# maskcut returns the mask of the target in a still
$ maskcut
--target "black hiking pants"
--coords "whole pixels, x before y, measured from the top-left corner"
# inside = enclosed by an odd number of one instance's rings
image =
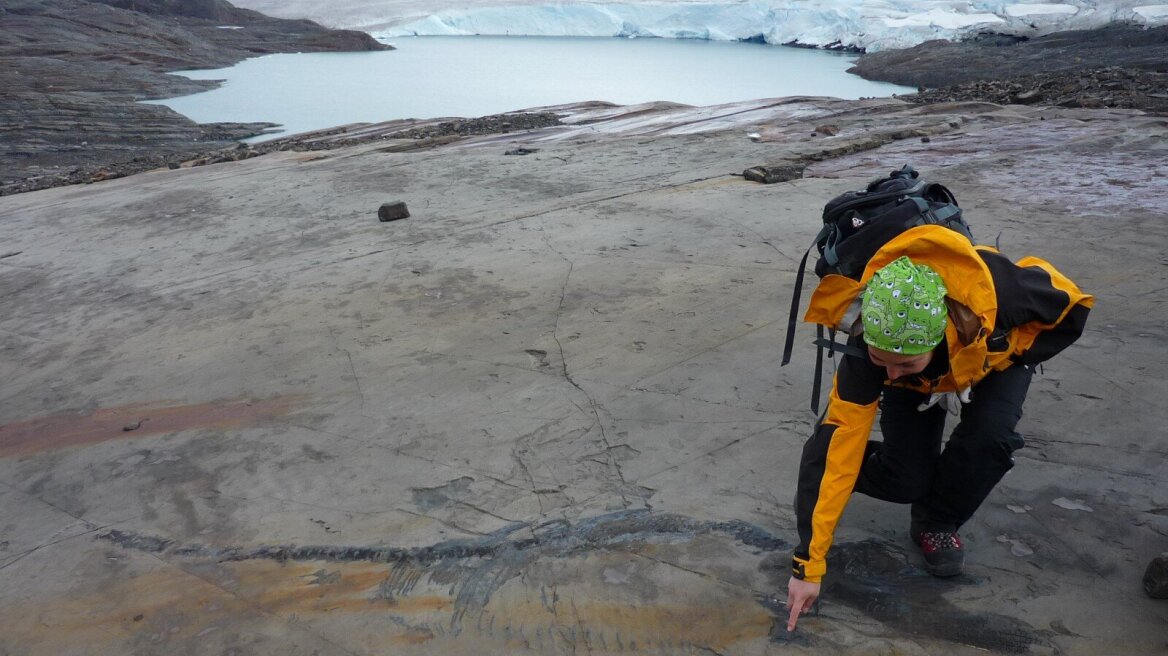
[[[1012,453],[1023,445],[1023,438],[1015,431],[1032,376],[1030,369],[1017,364],[1004,371],[991,373],[972,388],[971,402],[962,407],[959,422],[942,448],[947,411],[938,404],[924,411],[918,411],[918,406],[927,400],[928,395],[903,388],[886,387],[882,396],[880,424],[884,442],[869,442],[855,490],[878,499],[899,503],[911,503],[913,530],[954,531],[968,520],[1014,463]]]

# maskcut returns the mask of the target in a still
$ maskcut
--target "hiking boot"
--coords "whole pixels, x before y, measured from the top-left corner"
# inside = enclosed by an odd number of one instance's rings
[[[925,559],[925,569],[935,577],[950,577],[960,575],[963,569],[964,555],[963,546],[957,533],[953,531],[924,531],[913,531],[912,536],[915,543],[920,547]]]

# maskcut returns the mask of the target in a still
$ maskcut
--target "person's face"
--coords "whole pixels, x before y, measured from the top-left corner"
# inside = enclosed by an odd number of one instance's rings
[[[916,355],[908,355],[896,353],[875,348],[869,345],[868,350],[869,356],[872,362],[886,369],[888,379],[893,380],[906,376],[921,373],[930,362],[933,356],[933,351]]]

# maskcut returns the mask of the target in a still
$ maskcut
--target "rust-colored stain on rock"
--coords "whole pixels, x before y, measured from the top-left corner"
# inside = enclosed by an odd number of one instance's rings
[[[644,599],[630,586],[611,586],[595,580],[596,569],[583,579],[550,588],[543,582],[514,577],[486,607],[455,622],[456,602],[450,587],[420,580],[413,594],[387,595],[385,583],[391,572],[383,563],[286,563],[251,561],[188,570],[168,565],[138,564],[152,569],[130,576],[116,575],[95,586],[88,582],[68,591],[38,592],[16,604],[3,606],[13,630],[4,636],[18,644],[37,644],[43,653],[71,652],[83,644],[90,653],[127,653],[123,648],[136,642],[153,645],[153,653],[175,653],[198,640],[206,653],[226,653],[235,634],[262,633],[274,617],[288,629],[300,625],[327,637],[337,648],[357,653],[465,653],[473,645],[476,653],[565,653],[574,648],[598,654],[722,652],[767,638],[774,618],[755,602],[749,591],[698,577],[683,577],[670,586],[669,597],[679,601],[659,603]],[[606,555],[591,564],[630,562],[620,555]],[[687,605],[676,586],[689,590],[694,595]]]
[[[370,632],[376,637],[406,644],[425,643],[425,630],[389,625],[378,619],[389,613],[399,616],[430,618],[434,612],[450,613],[451,599],[430,595],[394,600],[378,599],[377,588],[386,575],[385,566],[366,563],[288,565],[266,562],[228,564],[217,574],[194,575],[177,567],[162,566],[132,577],[109,578],[94,588],[87,584],[65,593],[35,595],[21,603],[1,606],[13,628],[0,637],[0,654],[6,644],[40,645],[43,653],[77,652],[81,644],[85,653],[125,653],[118,645],[135,638],[161,641],[153,653],[176,653],[181,645],[223,634],[212,632],[228,626],[247,627],[246,631],[263,625],[271,615],[309,620],[343,613],[357,619],[371,613]],[[323,584],[314,583],[316,571],[323,566],[336,576]],[[227,653],[209,648],[202,653]]]
[[[407,596],[393,599],[381,599],[376,592],[388,575],[385,565],[366,563],[344,563],[328,564],[327,568],[337,575],[336,579],[323,584],[311,584],[322,565],[301,564],[293,565],[262,561],[232,564],[226,568],[235,575],[234,594],[250,600],[271,613],[309,615],[315,613],[376,611],[412,614],[439,611],[448,613],[452,611],[453,601],[447,597],[432,595]]]
[[[301,396],[282,396],[261,400],[239,399],[214,401],[200,404],[163,406],[152,403],[133,404],[112,408],[104,408],[87,415],[66,414],[35,418],[0,426],[0,457],[20,456],[72,447],[91,445],[117,439],[129,439],[196,429],[228,429],[259,423],[289,414],[305,397]]]

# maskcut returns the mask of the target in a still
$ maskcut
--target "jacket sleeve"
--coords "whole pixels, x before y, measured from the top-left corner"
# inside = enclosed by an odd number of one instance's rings
[[[1011,362],[1026,365],[1034,365],[1048,360],[1078,339],[1084,329],[1088,314],[1094,303],[1094,297],[1083,292],[1069,279],[1047,262],[1036,257],[1027,257],[1014,264],[1003,256],[989,249],[979,248],[983,259],[991,271],[999,306],[994,333],[1006,335]]]
[[[805,444],[800,465],[795,506],[800,543],[793,555],[793,576],[811,582],[820,582],[826,570],[826,557],[833,540],[834,530],[852,493],[861,467],[869,436],[877,411],[878,401],[884,380],[883,370],[863,358],[843,355],[833,382],[828,404],[811,437]]]

